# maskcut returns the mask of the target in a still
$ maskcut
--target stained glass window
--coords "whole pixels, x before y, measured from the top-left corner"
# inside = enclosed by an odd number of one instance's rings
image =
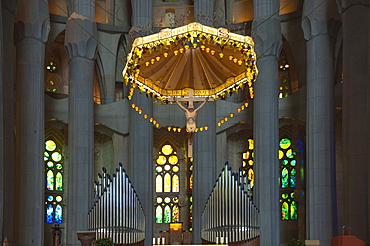
[[[45,142],[44,156],[45,170],[45,178],[46,182],[45,187],[45,209],[46,217],[45,219],[46,223],[63,223],[63,208],[61,204],[63,201],[63,158],[62,153],[59,147],[55,141],[50,139]]]
[[[243,159],[242,163],[242,167],[239,174],[241,183],[243,183],[249,195],[252,196],[253,188],[255,183],[254,162],[254,140],[250,138],[250,139],[247,140],[248,147],[247,145],[247,150],[243,153],[242,157]]]
[[[179,160],[176,152],[172,146],[167,144],[167,145],[162,146],[161,150],[156,161],[155,176],[156,174],[156,190],[157,202],[155,212],[156,210],[156,223],[162,223],[179,222],[179,216],[178,197],[180,189],[180,178],[179,171],[180,173]]]
[[[278,63],[279,63],[279,98],[283,98],[288,96],[292,93],[290,73],[290,65],[287,59],[287,57],[284,51],[285,50],[282,50],[280,55]]]
[[[281,207],[281,216],[282,220],[297,219],[297,214],[298,206],[295,200],[294,195],[294,189],[297,184],[297,172],[296,168],[297,162],[296,157],[296,153],[294,150],[292,142],[289,138],[282,138],[279,143],[279,148],[280,176],[279,180],[280,186],[282,192],[280,201]]]

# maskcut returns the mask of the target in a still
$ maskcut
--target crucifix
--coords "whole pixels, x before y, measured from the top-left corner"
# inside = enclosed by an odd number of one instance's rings
[[[187,97],[183,97],[179,98],[173,97],[173,101],[175,101],[181,109],[185,112],[186,120],[186,129],[188,133],[188,156],[189,158],[193,156],[193,139],[196,127],[196,117],[199,110],[204,106],[207,101],[211,101],[209,97],[204,98],[198,97],[194,97],[193,93],[194,91],[193,89],[189,89],[189,96]],[[195,109],[194,106],[194,102],[201,102],[199,101],[203,101],[203,102],[199,107]],[[186,108],[178,102],[183,101],[184,101],[188,103],[188,108]],[[213,98],[211,98],[212,102]]]

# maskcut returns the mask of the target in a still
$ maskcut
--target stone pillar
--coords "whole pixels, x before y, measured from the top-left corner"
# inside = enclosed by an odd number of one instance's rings
[[[333,223],[333,218],[337,218],[332,213],[337,211],[331,207],[336,204],[335,197],[335,187],[332,183],[335,179],[335,149],[334,108],[334,58],[333,54],[334,48],[329,32],[329,1],[323,2],[319,0],[304,1],[302,20],[302,26],[307,44],[307,151],[307,164],[306,168],[307,178],[307,184],[306,188],[307,196],[307,239],[320,241],[320,245],[330,246],[333,235],[333,228],[337,228],[336,223]]]
[[[201,222],[201,218],[202,212],[217,178],[216,149],[216,102],[207,102],[202,109],[198,110],[197,121],[197,127],[206,126],[210,127],[205,131],[195,133],[193,144],[194,145],[193,176],[193,227],[192,244],[201,244],[201,231],[202,227]]]
[[[214,18],[214,1],[216,0],[195,0],[194,3],[194,21],[205,25],[212,26],[213,26]]]
[[[130,174],[129,176],[137,193],[139,198],[142,202],[143,209],[145,214],[145,246],[148,246],[152,244],[153,233],[154,213],[153,201],[154,185],[153,176],[154,178],[153,147],[153,124],[136,112],[130,109]],[[153,115],[153,103],[151,97],[147,98],[145,94],[141,94],[136,90],[131,103],[138,105],[147,115]]]
[[[1,149],[0,156],[0,202],[0,242],[4,241],[3,240],[3,236],[4,214],[4,190],[5,192],[4,183],[4,150],[4,132],[1,130],[0,133],[0,151]],[[0,44],[0,100],[0,129],[3,129],[4,129],[4,113],[3,92],[3,60],[4,62],[3,55],[3,42],[2,42]],[[1,13],[0,11],[0,40],[2,41],[3,39],[2,11]]]
[[[79,5],[76,5],[74,10],[79,10],[81,14],[77,12],[72,13],[67,21],[65,39],[65,47],[68,55],[69,63],[69,103],[68,107],[69,111],[68,141],[69,149],[68,185],[67,216],[67,245],[79,244],[77,237],[77,231],[85,231],[88,229],[87,220],[87,214],[92,205],[94,180],[93,174],[94,170],[94,107],[93,96],[94,74],[94,60],[96,55],[97,45],[97,27],[90,10],[90,6],[85,6],[86,10]],[[88,1],[91,6],[94,2]],[[80,1],[82,5],[85,1]]]
[[[50,28],[48,5],[47,0],[22,0],[20,2],[16,19],[16,47],[17,51],[16,58],[17,62],[16,85],[16,131],[17,135],[16,142],[15,158],[16,162],[16,188],[17,199],[15,202],[16,215],[17,239],[20,246],[31,245],[43,245],[43,241],[44,235],[43,231],[44,225],[44,196],[45,184],[43,155],[44,149],[44,70],[45,46]]]
[[[277,14],[279,9],[279,0],[254,0],[254,16],[252,36],[255,42],[255,48],[257,55],[257,65],[259,72],[255,85],[254,112],[254,129],[255,151],[256,183],[256,197],[255,201],[260,212],[260,245],[280,245],[280,221],[279,186],[278,182],[279,174],[278,149],[279,143],[278,118],[278,59],[282,46],[280,21]]]
[[[132,23],[133,27],[146,28],[152,28],[152,17],[153,1],[143,0],[134,0],[136,1],[131,1],[132,7]]]
[[[369,231],[369,212],[368,202],[369,192],[368,188],[369,172],[365,171],[369,169],[369,109],[366,104],[369,99],[366,88],[368,88],[369,83],[368,78],[368,60],[367,60],[369,45],[368,41],[369,23],[369,1],[365,0],[337,0],[340,12],[342,16],[343,44],[343,95],[342,100],[343,108],[342,112],[343,122],[343,156],[345,165],[344,174],[345,183],[344,198],[345,226],[352,228],[351,233],[365,242],[370,242]]]
[[[154,183],[153,179],[154,175],[153,150],[153,124],[136,112],[130,109],[130,133],[130,178],[137,193],[139,198],[142,202],[143,208],[145,215],[145,246],[151,246],[152,244],[154,221],[155,220],[153,203]],[[132,19],[133,27],[131,33],[131,43],[136,38],[138,33],[134,33],[133,31],[136,27],[143,33],[150,32],[152,27],[152,1],[142,0],[132,1],[132,6],[133,14]],[[151,98],[146,96],[146,94],[140,94],[138,90],[136,90],[132,99],[131,102],[139,106],[149,117],[153,117],[153,102]]]
[[[5,61],[2,65],[2,103],[3,107],[2,115],[7,116],[3,118],[3,138],[5,143],[1,149],[3,154],[2,159],[3,163],[7,163],[3,167],[4,176],[2,177],[4,188],[4,210],[3,217],[4,225],[6,225],[0,233],[10,241],[14,241],[14,190],[15,176],[14,171],[15,164],[14,160],[15,154],[14,118],[15,112],[15,59],[14,32],[14,23],[16,10],[19,2],[18,0],[4,0],[1,2],[2,6],[2,21],[3,35],[1,36],[2,44],[2,60]]]

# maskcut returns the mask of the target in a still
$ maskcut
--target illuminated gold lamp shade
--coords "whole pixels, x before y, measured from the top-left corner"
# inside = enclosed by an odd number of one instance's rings
[[[183,223],[179,222],[177,223],[170,223],[169,228],[170,226],[170,231],[180,231],[178,230],[182,231]]]
[[[184,26],[172,29],[163,29],[158,33],[135,39],[127,58],[127,62],[122,73],[126,84],[131,84],[133,88],[140,88],[141,92],[145,92],[154,99],[158,99],[165,102],[174,97],[189,96],[189,89],[193,89],[193,96],[200,97],[224,98],[232,92],[244,88],[250,93],[249,97],[253,99],[253,85],[258,73],[256,65],[256,57],[253,40],[249,37],[233,33],[224,28],[215,28],[206,26],[199,23],[191,23]],[[222,59],[224,57],[229,59]]]

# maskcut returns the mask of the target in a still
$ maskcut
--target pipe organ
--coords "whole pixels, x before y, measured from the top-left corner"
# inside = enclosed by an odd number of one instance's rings
[[[97,239],[102,238],[111,238],[114,244],[128,244],[140,242],[145,239],[145,217],[142,206],[134,189],[125,171],[120,163],[118,168],[116,169],[116,173],[111,176],[107,173],[105,168],[103,168],[103,172],[98,174],[98,181],[95,181],[95,202],[88,215],[88,223],[90,231],[95,231],[97,235]]]
[[[214,187],[212,192],[209,197],[202,214],[202,229],[201,236],[203,240],[215,243],[226,243],[226,244],[252,240],[253,239],[259,237],[259,211],[252,201],[246,190],[244,189],[244,185],[239,182],[239,178],[237,174],[233,173],[227,163],[219,176]]]

